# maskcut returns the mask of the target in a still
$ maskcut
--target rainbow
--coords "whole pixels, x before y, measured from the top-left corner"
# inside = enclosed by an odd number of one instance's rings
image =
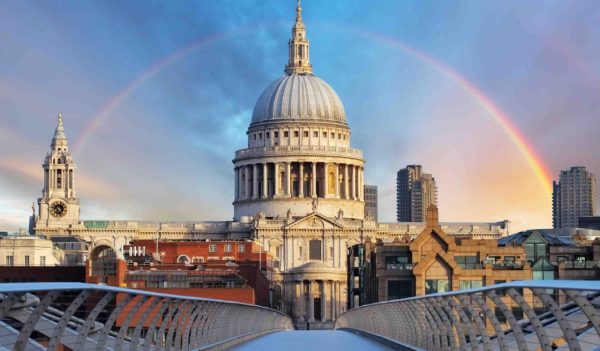
[[[478,103],[497,123],[519,150],[540,182],[547,196],[551,198],[552,190],[552,175],[541,157],[508,115],[485,94],[479,87],[452,68],[431,56],[394,38],[365,30],[328,23],[321,23],[332,29],[361,36],[390,46],[414,58],[430,67],[456,83],[467,93],[475,99]],[[93,134],[106,120],[112,111],[143,83],[177,61],[185,57],[194,51],[215,43],[243,33],[248,33],[267,26],[247,26],[231,31],[202,38],[156,62],[112,98],[96,113],[85,127],[84,131],[75,143],[74,150],[81,152]],[[283,24],[279,22],[278,26]]]

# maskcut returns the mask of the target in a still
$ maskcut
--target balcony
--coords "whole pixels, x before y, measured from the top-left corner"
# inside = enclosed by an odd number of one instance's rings
[[[314,154],[338,156],[362,159],[362,151],[355,149],[345,147],[327,146],[299,145],[294,145],[290,146],[259,147],[244,149],[236,151],[235,156],[236,159],[241,159],[257,157],[272,156],[279,156],[287,154],[306,154],[310,156]]]

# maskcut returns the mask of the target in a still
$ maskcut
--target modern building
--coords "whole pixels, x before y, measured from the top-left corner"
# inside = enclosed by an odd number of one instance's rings
[[[351,146],[351,132],[341,100],[327,83],[315,76],[310,60],[306,29],[298,5],[288,50],[289,58],[283,75],[268,86],[257,100],[247,134],[247,147],[234,153],[233,168],[235,179],[233,221],[164,222],[125,220],[80,220],[75,162],[70,155],[61,116],[51,144],[51,150],[44,160],[44,189],[38,203],[38,210],[32,217],[36,234],[48,236],[74,236],[86,241],[91,247],[87,266],[90,280],[120,286],[125,283],[123,272],[128,271],[129,248],[133,242],[159,243],[158,250],[155,244],[133,245],[132,255],[136,246],[143,246],[142,254],[160,262],[162,242],[187,241],[199,246],[205,240],[238,243],[252,241],[272,257],[273,265],[270,285],[274,292],[281,292],[281,303],[276,307],[292,316],[299,328],[330,327],[338,315],[347,309],[347,249],[367,239],[392,241],[398,238],[413,239],[427,227],[424,222],[380,223],[365,215],[364,170],[363,153]],[[463,238],[498,238],[508,235],[508,221],[486,223],[440,223],[447,235]],[[186,253],[187,259],[173,256],[198,266],[201,255],[209,263],[210,254]],[[434,191],[430,182],[420,187]],[[230,254],[218,253],[221,259]],[[110,261],[110,269],[104,267]]]
[[[600,216],[587,216],[583,217],[579,217],[578,222],[578,228],[600,230]]]
[[[583,167],[572,167],[567,170],[561,170],[558,182],[553,181],[553,228],[577,228],[579,217],[592,216],[595,214],[596,206],[595,200],[596,184],[595,176]]]
[[[364,185],[365,212],[365,218],[370,218],[368,219],[378,222],[378,190],[377,186],[371,185]]]
[[[424,222],[426,209],[431,205],[437,206],[437,188],[434,177],[430,174],[422,173],[422,165],[409,165],[397,172],[397,178],[396,182],[397,192],[397,222]]]

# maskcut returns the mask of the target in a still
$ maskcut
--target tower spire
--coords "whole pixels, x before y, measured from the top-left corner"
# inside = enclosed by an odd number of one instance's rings
[[[64,130],[62,118],[62,114],[58,113],[58,119],[57,124],[51,145],[52,147],[53,148],[57,146],[66,147],[67,143],[67,139]]]
[[[309,47],[309,42],[306,37],[306,29],[302,19],[302,8],[299,0],[297,0],[296,15],[296,21],[292,29],[292,36],[288,43],[289,49],[289,59],[284,72],[289,75],[296,73],[297,74],[313,74],[312,65],[310,64]]]

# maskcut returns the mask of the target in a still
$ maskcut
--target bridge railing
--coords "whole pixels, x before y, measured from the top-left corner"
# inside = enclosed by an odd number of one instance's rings
[[[540,350],[549,351],[554,349],[587,350],[596,350],[600,344],[600,281],[546,281],[538,280],[506,283],[481,288],[448,292],[366,305],[347,311],[338,317],[334,328],[353,331],[385,339],[410,348],[432,350]]]
[[[288,316],[277,311],[253,305],[201,298],[185,297],[175,295],[105,286],[79,283],[32,283],[14,284],[0,284],[0,350],[54,350],[66,348],[76,350],[213,350],[223,349],[247,340],[273,331],[293,329],[293,323]]]

